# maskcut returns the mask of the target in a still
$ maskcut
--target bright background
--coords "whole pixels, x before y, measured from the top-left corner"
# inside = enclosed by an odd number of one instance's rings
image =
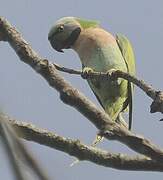
[[[100,20],[102,27],[115,34],[119,32],[126,35],[132,42],[136,56],[137,72],[137,76],[143,79],[157,89],[163,89],[162,78],[163,55],[162,57],[163,47],[163,0],[152,1],[146,0],[139,0],[135,1],[127,0],[120,1],[116,0],[101,1],[89,0],[78,0],[58,1],[50,0],[46,1],[20,0],[0,0],[0,14],[5,17],[22,33],[24,37],[41,56],[62,65],[76,69],[80,69],[80,64],[78,56],[71,50],[66,50],[64,54],[53,51],[47,39],[47,35],[50,28],[55,21],[61,17],[66,16],[75,16],[90,19]],[[13,50],[9,47],[8,43],[0,42],[0,83],[1,87],[0,100],[0,108],[12,117],[25,121],[30,122],[38,126],[55,132],[66,137],[78,139],[89,145],[94,138],[97,130],[90,122],[74,109],[62,103],[59,99],[58,93],[48,86],[47,82],[39,75],[38,75],[27,65],[19,61],[18,57]],[[113,178],[116,180],[124,179],[129,180],[146,179],[151,180],[155,179],[162,180],[162,174],[158,172],[146,172],[124,171],[117,170],[96,165],[90,162],[85,161],[78,164],[73,167],[68,166],[73,162],[74,158],[66,154],[32,142],[27,143],[33,153],[45,168],[53,179],[84,180],[82,179],[107,180]],[[160,113],[154,114],[149,114],[149,108],[152,101],[142,91],[136,88],[134,102],[134,116],[133,131],[150,139],[155,143],[163,147],[163,122],[158,122],[162,117]],[[74,75],[61,74],[77,88],[100,107],[93,94],[89,88],[86,81]],[[0,146],[0,176],[7,180],[13,179],[4,152]],[[123,145],[117,142],[105,141],[98,146],[113,152],[133,153]]]

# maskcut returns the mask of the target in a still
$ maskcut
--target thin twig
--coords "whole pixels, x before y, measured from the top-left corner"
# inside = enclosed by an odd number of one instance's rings
[[[155,99],[157,91],[154,89],[149,85],[142,80],[140,80],[134,76],[129,74],[129,73],[124,72],[119,70],[112,71],[111,73],[107,72],[108,73],[103,72],[99,72],[93,71],[93,72],[91,71],[89,72],[85,75],[83,71],[71,69],[72,68],[67,68],[59,65],[55,63],[53,63],[53,64],[57,70],[71,74],[80,75],[86,79],[91,79],[93,78],[98,79],[98,78],[102,80],[106,80],[110,79],[113,80],[118,78],[122,78],[127,80],[131,82],[137,86],[144,91],[147,95],[153,99]]]
[[[9,122],[7,116],[6,116],[2,113],[0,113],[0,117],[1,127],[3,137],[8,143],[10,147],[12,152],[17,156],[17,159],[25,165],[27,166],[33,171],[34,175],[38,175],[36,176],[41,180],[47,180],[49,179],[45,171],[35,159],[29,151],[28,149],[22,141],[21,142],[17,135],[19,130],[19,133],[19,134],[24,133],[20,131],[20,129],[17,129],[17,131],[14,131],[14,127],[13,129]],[[17,166],[20,166],[18,162],[16,162],[17,164]],[[23,169],[22,168],[19,169],[22,170],[23,173]],[[21,175],[25,175],[25,173],[24,173]],[[25,176],[24,178],[26,179]]]
[[[144,80],[140,80],[136,77],[125,72],[119,70],[115,70],[115,71],[108,73],[110,72],[104,73],[106,72],[99,72],[91,71],[86,74],[82,71],[64,67],[59,65],[55,63],[53,63],[53,64],[57,70],[71,74],[80,75],[85,79],[90,79],[94,78],[97,79],[106,80],[110,79],[113,80],[118,78],[122,78],[127,80],[131,82],[144,91],[148,96],[154,100],[151,106],[151,113],[158,112],[159,112],[163,113],[163,92],[161,91],[156,91],[152,86],[147,84]]]
[[[16,151],[14,147],[13,149],[12,143],[10,137],[9,133],[8,135],[8,129],[7,131],[6,127],[7,129],[6,124],[4,121],[0,115],[0,131],[2,139],[3,144],[5,149],[5,151],[10,162],[10,165],[13,171],[14,176],[15,180],[26,180],[26,179],[25,175],[24,170],[20,165],[16,156],[17,151]]]

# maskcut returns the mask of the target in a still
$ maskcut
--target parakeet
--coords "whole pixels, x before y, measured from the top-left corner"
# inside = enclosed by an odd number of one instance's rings
[[[58,20],[52,27],[48,35],[49,40],[51,45],[56,51],[63,52],[63,49],[68,49],[70,48],[76,51],[79,56],[82,66],[84,72],[92,71],[103,72],[110,72],[116,70],[120,70],[135,75],[135,62],[134,55],[131,44],[128,39],[124,36],[119,34],[115,36],[115,37],[105,30],[101,28],[98,22],[74,17],[65,17]],[[133,85],[127,81],[119,78],[119,79],[113,81],[107,80],[88,79],[89,85],[106,113],[110,116],[113,121],[119,122],[123,119],[121,115],[129,106],[129,129],[131,129],[132,117],[132,99]]]

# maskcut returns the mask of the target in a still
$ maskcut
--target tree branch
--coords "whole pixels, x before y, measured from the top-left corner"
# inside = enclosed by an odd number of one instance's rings
[[[94,78],[97,79],[106,80],[110,79],[113,80],[118,78],[122,78],[127,80],[131,82],[144,91],[150,98],[154,100],[151,105],[151,107],[150,112],[152,113],[159,112],[163,113],[163,92],[161,91],[157,91],[151,86],[144,82],[144,80],[140,80],[134,76],[129,74],[129,73],[124,72],[119,70],[116,70],[110,73],[108,71],[107,73],[101,72],[91,72],[91,71],[86,74],[83,73],[85,72],[78,70],[76,70],[64,67],[59,65],[55,63],[53,63],[53,64],[57,70],[71,74],[80,75],[84,78],[82,79],[90,79]]]
[[[103,150],[88,146],[83,144],[78,140],[73,140],[66,138],[60,136],[56,134],[43,129],[38,128],[31,124],[23,122],[20,122],[11,118],[7,116],[4,116],[4,120],[9,122],[21,138],[23,138],[29,141],[31,141],[59,150],[68,154],[76,157],[82,161],[83,160],[87,160],[100,165],[117,169],[125,170],[144,171],[159,171],[163,172],[163,165],[155,161],[145,157],[141,156],[130,156],[122,154],[117,154],[104,151]]]
[[[31,66],[33,69],[44,77],[52,88],[56,89],[60,93],[60,97],[63,102],[75,108],[86,117],[100,130],[104,130],[104,136],[109,139],[117,140],[125,144],[132,149],[137,152],[143,154],[160,163],[163,164],[163,151],[153,144],[148,140],[143,137],[136,135],[124,128],[119,124],[113,122],[105,112],[99,109],[89,100],[81,93],[76,89],[74,88],[68,83],[58,74],[54,65],[50,63],[46,60],[42,59],[31,47],[22,37],[18,31],[13,27],[12,27],[8,21],[1,17],[0,20],[0,34],[2,34],[0,39],[10,42],[9,43],[23,62],[24,62]]]

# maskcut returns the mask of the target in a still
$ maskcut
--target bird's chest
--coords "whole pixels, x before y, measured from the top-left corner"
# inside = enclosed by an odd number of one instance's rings
[[[84,52],[79,55],[83,66],[86,67],[92,68],[94,71],[103,72],[109,71],[111,69],[120,69],[124,67],[125,66],[124,61],[121,55],[117,50],[117,47],[113,47],[109,45],[106,47],[102,47],[102,48],[97,46],[88,50]],[[121,64],[121,68],[120,66]]]
[[[106,72],[112,69],[115,69],[126,70],[125,64],[123,63],[124,61],[121,56],[121,54],[118,54],[116,50],[118,50],[116,48],[108,46],[107,48],[102,48],[102,49],[97,47],[92,50],[89,54],[90,55],[80,57],[84,59],[81,59],[83,66],[84,67],[88,67],[98,72]],[[120,93],[121,85],[122,84],[117,81],[113,81],[96,79],[90,79],[92,80],[88,80],[88,82],[90,86],[94,91],[99,98],[104,102],[107,99],[113,99],[114,102],[118,96],[119,98]]]

